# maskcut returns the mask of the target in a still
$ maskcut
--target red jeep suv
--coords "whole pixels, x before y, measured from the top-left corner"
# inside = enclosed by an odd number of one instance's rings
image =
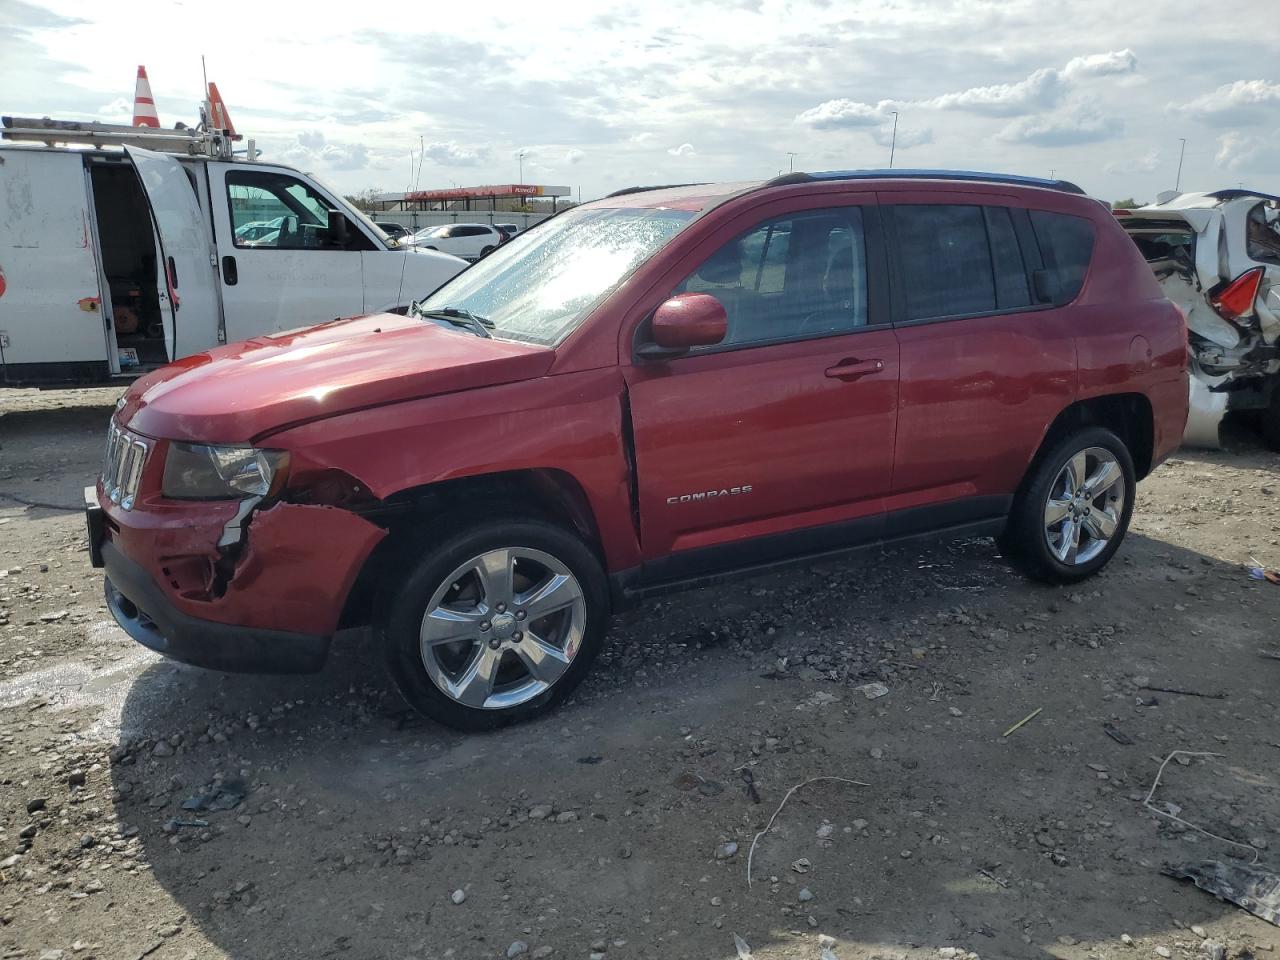
[[[402,315],[369,315],[235,344],[183,360],[137,381],[112,418],[103,480],[89,494],[90,555],[105,568],[107,603],[134,639],[175,659],[220,670],[317,671],[339,626],[368,624],[400,690],[417,709],[454,728],[479,729],[539,714],[571,693],[600,649],[612,609],[655,593],[902,538],[995,536],[1005,556],[1034,579],[1066,584],[1094,574],[1115,554],[1129,522],[1137,483],[1177,446],[1188,411],[1186,326],[1108,209],[1069,183],[1001,175],[901,170],[792,174],[769,182],[628,189],[559,214],[501,246]]]

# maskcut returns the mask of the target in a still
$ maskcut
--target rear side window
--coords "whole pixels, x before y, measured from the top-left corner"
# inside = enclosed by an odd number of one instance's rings
[[[895,208],[894,217],[901,260],[907,319],[915,320],[993,312],[996,308],[996,288],[983,208],[976,205],[900,205]]]
[[[1054,304],[1062,304],[1074,299],[1080,290],[1091,258],[1094,241],[1094,226],[1089,220],[1075,216],[1045,211],[1031,210],[1029,215],[1050,281],[1049,293]]]
[[[1002,207],[984,207],[995,277],[997,306],[1001,310],[1029,306],[1031,302],[1028,278],[1009,209]]]

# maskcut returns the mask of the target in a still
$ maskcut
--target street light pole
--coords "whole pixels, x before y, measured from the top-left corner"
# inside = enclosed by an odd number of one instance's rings
[[[1186,138],[1180,138],[1180,143],[1181,143],[1179,160],[1175,182],[1175,192],[1178,192],[1180,188],[1180,178],[1185,152]]]
[[[898,119],[899,115],[897,111],[893,111],[892,114],[894,119],[891,140],[891,149],[889,161],[889,168],[892,169],[894,165],[894,159],[896,144],[896,132],[898,124]]]
[[[526,151],[522,150],[518,152],[519,170],[519,183],[523,185],[523,160],[526,155]]]
[[[794,159],[797,154],[794,152],[788,151],[787,153],[790,162],[789,167],[789,172],[794,172]]]

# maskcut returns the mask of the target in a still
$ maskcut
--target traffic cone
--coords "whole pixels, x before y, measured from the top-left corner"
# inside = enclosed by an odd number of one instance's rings
[[[215,129],[225,131],[228,136],[235,141],[240,139],[230,118],[228,110],[218,89],[213,81],[208,81],[208,98],[211,108],[212,114],[209,119],[211,126]]]
[[[148,127],[159,128],[160,124],[146,71],[144,66],[138,65],[132,125],[136,127]]]

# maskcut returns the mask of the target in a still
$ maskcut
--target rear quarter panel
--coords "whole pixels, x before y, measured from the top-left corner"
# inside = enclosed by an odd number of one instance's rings
[[[1141,393],[1152,405],[1154,437],[1152,465],[1158,464],[1178,447],[1186,424],[1188,405],[1187,337],[1185,318],[1165,295],[1134,243],[1111,216],[1095,217],[1097,227],[1094,256],[1085,284],[1074,308],[1080,399],[1120,393]]]

